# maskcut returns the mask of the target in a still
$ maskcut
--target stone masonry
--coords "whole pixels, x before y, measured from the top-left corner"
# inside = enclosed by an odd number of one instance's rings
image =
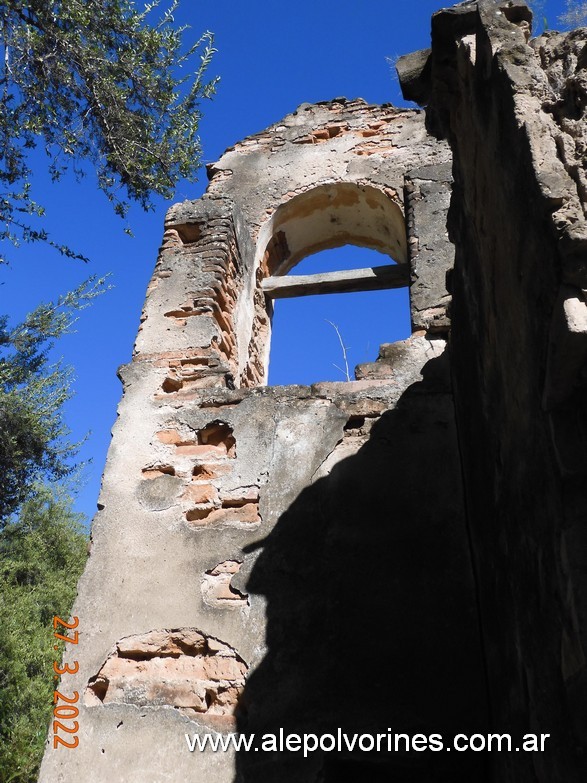
[[[454,180],[448,224],[456,259],[450,285],[452,296],[451,360],[468,519],[484,644],[492,731],[544,732],[552,735],[547,753],[492,753],[491,780],[507,783],[530,781],[572,783],[586,780],[587,692],[587,592],[586,588],[587,450],[586,367],[587,351],[587,192],[585,187],[587,78],[587,29],[562,34],[550,30],[534,40],[529,38],[532,16],[525,3],[482,1],[459,5],[433,15],[431,50],[412,55],[399,68],[405,95],[426,105],[426,125],[435,136],[447,139],[452,147]]]
[[[399,61],[404,93],[426,107],[422,112],[341,99],[300,107],[280,122],[238,143],[207,169],[210,182],[203,199],[176,204],[167,213],[163,243],[149,288],[132,362],[120,371],[124,389],[92,530],[91,552],[73,612],[80,620],[79,644],[65,659],[80,665],[63,683],[80,694],[79,747],[63,753],[49,738],[39,783],[179,783],[186,780],[214,783],[338,783],[349,780],[472,783],[572,783],[584,781],[585,677],[585,403],[587,304],[584,156],[585,31],[528,39],[532,15],[521,1],[478,0],[434,15],[431,48]],[[349,243],[380,250],[407,273],[413,333],[406,341],[382,345],[377,361],[357,367],[357,381],[268,388],[272,306],[266,281],[285,277],[304,256]],[[554,738],[546,753],[318,753],[189,752],[184,735],[209,732],[278,733],[388,732],[427,734],[548,731]]]

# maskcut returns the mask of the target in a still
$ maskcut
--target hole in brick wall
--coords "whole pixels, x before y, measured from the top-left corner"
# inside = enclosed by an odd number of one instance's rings
[[[224,500],[222,504],[223,508],[240,508],[247,504],[250,500],[240,498],[238,499],[228,499]]]
[[[243,561],[227,560],[206,571],[201,580],[201,589],[204,602],[211,606],[232,609],[248,605],[248,596],[233,587],[231,583],[232,578],[238,573]]]
[[[364,426],[365,422],[365,416],[351,416],[348,420],[344,427],[345,430],[355,430],[359,429]]]
[[[99,701],[104,702],[108,689],[109,682],[104,679],[97,678],[91,682],[90,687],[93,694]]]
[[[174,226],[173,227],[177,232],[183,244],[189,244],[198,241],[201,237],[202,233],[201,226],[195,223],[191,223],[187,224],[183,224]]]
[[[209,508],[199,508],[191,509],[186,512],[186,520],[189,522],[200,522],[206,519],[215,509],[207,507]]]
[[[269,371],[270,385],[308,384],[320,381],[347,381],[345,359],[335,325],[345,346],[349,378],[354,381],[355,365],[376,361],[380,344],[406,339],[411,335],[411,324],[408,287],[397,289],[355,293],[318,295],[276,300],[274,304]],[[347,245],[340,248],[325,251],[309,256],[292,269],[291,274],[298,275],[387,265],[391,263],[389,256],[368,249]]]
[[[162,390],[166,393],[172,393],[178,391],[182,388],[182,382],[176,378],[168,377],[164,381],[162,385]]]
[[[236,457],[236,441],[234,437],[232,428],[226,423],[218,420],[212,422],[202,429],[197,432],[198,445],[207,445],[217,447],[225,447],[228,457]]]
[[[259,510],[260,495],[258,486],[243,486],[229,492],[219,493],[212,485],[195,482],[190,485],[184,496],[187,501],[193,503],[192,507],[187,509],[185,513],[186,522],[193,528],[213,527],[217,526],[240,527],[257,527],[261,521]]]
[[[194,481],[207,480],[214,478],[217,478],[231,472],[232,468],[229,464],[221,463],[201,463],[197,464],[193,467],[192,474]]]
[[[215,466],[203,464],[194,466],[192,473],[194,479],[208,479],[217,477],[217,472]]]
[[[157,478],[163,475],[175,476],[175,468],[170,465],[154,465],[142,469],[142,473],[144,478],[151,479]]]
[[[257,527],[261,522],[258,502],[245,502],[237,504],[229,504],[225,500],[219,508],[211,507],[201,507],[188,510],[185,515],[186,521],[192,529],[203,529],[209,527],[227,527],[248,529]]]

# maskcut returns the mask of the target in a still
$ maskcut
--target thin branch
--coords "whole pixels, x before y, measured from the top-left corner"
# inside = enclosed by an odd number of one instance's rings
[[[339,330],[336,324],[327,319],[325,319],[334,329],[338,337],[341,347],[345,367],[344,371],[335,364],[332,365],[345,375],[347,381],[351,382],[347,353],[347,347],[345,346]]]

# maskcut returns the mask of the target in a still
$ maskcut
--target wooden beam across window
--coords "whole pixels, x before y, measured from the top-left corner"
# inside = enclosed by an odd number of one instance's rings
[[[409,284],[409,267],[405,264],[394,264],[389,265],[300,276],[289,275],[268,277],[262,281],[262,287],[265,294],[274,299],[333,293],[345,293],[405,287]]]

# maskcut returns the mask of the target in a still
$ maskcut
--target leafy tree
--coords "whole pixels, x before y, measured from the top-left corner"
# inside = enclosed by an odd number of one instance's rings
[[[35,490],[35,483],[41,478],[59,480],[69,475],[73,470],[71,459],[77,448],[67,440],[68,431],[63,419],[63,405],[71,395],[70,385],[71,371],[59,364],[49,364],[49,352],[55,339],[67,332],[75,321],[75,313],[89,304],[103,289],[103,281],[91,279],[54,303],[40,305],[23,322],[12,329],[8,327],[6,318],[0,316],[0,528],[18,508]]]
[[[67,617],[74,599],[76,584],[84,565],[87,549],[87,538],[81,524],[82,516],[71,511],[71,501],[47,487],[36,487],[33,498],[24,503],[18,520],[9,522],[0,533],[0,698],[0,783],[35,783],[37,776],[53,702],[53,661],[61,658],[62,650],[55,651],[52,624],[53,615]]]
[[[203,80],[214,49],[210,32],[185,51],[183,44],[185,29],[174,26],[175,2],[155,25],[149,22],[158,0],[139,13],[129,0],[6,0],[0,8],[0,242],[45,241],[69,257],[82,257],[51,239],[36,220],[44,211],[32,198],[32,151],[37,147],[47,152],[50,175],[57,181],[67,169],[82,177],[89,165],[96,170],[98,185],[123,217],[131,199],[147,210],[155,193],[169,199],[179,178],[193,180],[202,154],[197,134],[200,101],[214,93],[215,80]],[[76,314],[104,287],[93,279],[53,303],[41,305],[15,328],[0,316],[0,647],[0,783],[34,783],[52,707],[52,662],[61,654],[53,650],[51,617],[68,615],[85,558],[86,536],[63,491],[37,482],[58,481],[71,474],[76,445],[69,442],[62,409],[70,394],[70,370],[48,362],[52,342],[70,329]],[[177,79],[178,67],[187,75]]]
[[[49,352],[55,340],[70,330],[78,312],[105,288],[103,282],[91,279],[55,302],[40,305],[20,324],[10,330],[5,319],[0,319],[0,628],[0,783],[33,783],[36,779],[52,707],[53,676],[52,662],[61,658],[61,652],[53,649],[52,616],[68,616],[75,594],[75,587],[85,562],[87,539],[81,523],[83,516],[72,511],[72,499],[67,497],[62,486],[39,484],[40,479],[58,480],[70,475],[74,469],[71,459],[77,446],[68,442],[68,431],[63,420],[63,405],[70,395],[70,370],[59,364],[50,364]]]
[[[154,26],[147,21],[160,0],[156,0],[139,13],[130,0],[14,0],[7,0],[0,4],[0,33],[3,55],[0,67],[0,240],[23,241],[45,240],[70,257],[76,255],[70,248],[53,243],[45,231],[33,227],[30,219],[43,214],[43,208],[32,200],[30,151],[40,144],[48,154],[51,176],[57,180],[69,166],[81,177],[85,160],[95,168],[99,185],[121,216],[127,212],[129,198],[149,209],[152,194],[170,198],[178,178],[193,180],[202,154],[197,134],[200,99],[212,96],[217,80],[205,81],[203,77],[214,51],[212,34],[207,32],[185,52],[182,43],[186,27],[174,26],[175,2]],[[174,74],[182,67],[187,75],[179,79]]]

